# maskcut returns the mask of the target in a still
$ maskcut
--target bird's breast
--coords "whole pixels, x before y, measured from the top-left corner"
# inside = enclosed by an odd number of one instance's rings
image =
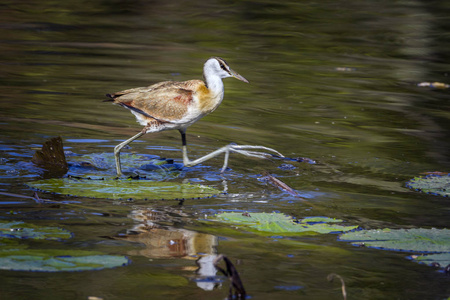
[[[223,98],[223,91],[219,93],[214,93],[210,90],[204,85],[203,85],[197,90],[196,94],[198,106],[198,108],[201,112],[204,115],[208,114],[215,110],[220,104]]]

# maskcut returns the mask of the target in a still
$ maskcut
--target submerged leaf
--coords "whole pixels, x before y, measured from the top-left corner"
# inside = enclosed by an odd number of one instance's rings
[[[7,238],[33,239],[42,239],[53,240],[68,239],[72,237],[72,234],[67,230],[56,227],[43,227],[18,221],[14,221],[10,222],[0,222],[0,237]]]
[[[84,251],[44,250],[20,250],[18,251],[11,250],[0,252],[0,270],[28,271],[54,272],[65,271],[75,271],[98,270],[128,265],[129,261],[125,256],[105,255],[89,251]]]
[[[342,220],[334,219],[323,217],[306,218],[296,222],[290,217],[280,213],[250,213],[224,213],[216,215],[216,219],[223,222],[246,225],[253,229],[266,232],[283,234],[316,233],[323,233],[342,232],[352,230],[359,226],[348,226],[329,224],[328,223],[342,222]]]
[[[0,238],[0,251],[1,251],[9,249],[23,249],[27,248],[27,245],[22,244],[19,240],[15,239],[5,238]]]
[[[345,233],[340,236],[340,240],[353,242],[351,244],[359,245],[363,244],[368,247],[372,247],[393,250],[423,252],[450,252],[450,230],[446,229],[425,229],[419,228],[417,229],[398,229],[368,230],[364,230]]]
[[[436,175],[438,174],[431,174],[424,177],[416,177],[406,183],[406,186],[412,189],[423,192],[437,195],[446,196],[450,196],[450,174]]]
[[[190,184],[171,182],[158,182],[147,180],[126,180],[114,179],[96,180],[69,178],[52,178],[54,179],[43,180],[27,183],[30,187],[41,190],[55,193],[83,197],[98,198],[121,199],[180,199],[203,198],[210,197],[221,192],[211,187],[197,184]]]
[[[177,178],[183,167],[183,163],[174,163],[174,160],[162,158],[154,155],[131,154],[123,153],[121,156],[121,164],[122,170],[126,173],[138,173],[150,177],[155,180],[163,180],[167,178]],[[115,159],[113,153],[93,153],[75,157],[74,157],[69,170],[70,174],[73,174],[86,177],[86,173],[92,170],[95,170],[96,174],[102,176],[107,176],[115,173]]]
[[[319,217],[305,217],[305,218],[300,220],[299,222],[302,223],[341,223],[342,221],[343,220],[332,218],[327,217],[323,217],[317,216]]]

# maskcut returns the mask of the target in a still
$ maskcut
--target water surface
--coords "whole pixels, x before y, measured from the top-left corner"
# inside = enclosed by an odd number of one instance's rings
[[[72,273],[41,273],[0,271],[2,299],[80,299],[95,296],[105,299],[223,299],[229,291],[226,278],[218,276],[209,281],[197,269],[201,255],[226,254],[237,266],[249,295],[254,299],[294,298],[311,299],[342,299],[339,284],[326,282],[328,273],[339,273],[346,281],[349,298],[374,299],[444,299],[450,295],[449,278],[433,268],[408,261],[403,253],[355,247],[337,240],[337,234],[293,238],[261,237],[198,222],[220,211],[281,212],[297,217],[330,216],[366,228],[446,228],[449,218],[448,199],[409,190],[404,186],[406,181],[424,172],[437,171],[448,172],[450,167],[449,91],[417,86],[421,82],[448,82],[449,6],[445,1],[261,1],[226,2],[66,1],[15,2],[2,2],[0,30],[1,54],[0,191],[32,195],[25,183],[42,178],[43,173],[29,162],[33,154],[49,137],[62,136],[66,150],[75,156],[96,153],[111,153],[115,145],[137,133],[141,128],[127,110],[102,102],[104,94],[166,80],[200,79],[204,61],[211,56],[224,57],[231,67],[249,80],[250,85],[230,78],[225,80],[225,100],[216,111],[188,129],[188,140],[191,156],[199,156],[231,142],[272,147],[288,156],[312,158],[318,164],[292,163],[294,169],[280,169],[281,161],[263,161],[232,154],[229,171],[222,178],[219,173],[223,161],[219,158],[186,170],[175,180],[206,184],[229,192],[214,198],[197,200],[132,202],[81,198],[42,194],[46,199],[78,201],[82,208],[64,205],[39,205],[31,201],[1,195],[0,218],[67,228],[75,237],[66,243],[39,242],[26,244],[38,248],[89,249],[130,256],[131,266],[99,271]],[[157,155],[181,160],[179,133],[169,131],[144,137],[125,152]],[[257,179],[266,170],[277,176],[309,200],[301,200]],[[104,237],[120,236],[145,222],[155,223],[146,240],[111,240]]]

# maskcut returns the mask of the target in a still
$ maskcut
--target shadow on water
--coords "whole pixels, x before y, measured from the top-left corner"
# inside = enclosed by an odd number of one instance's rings
[[[33,249],[82,249],[129,256],[131,265],[98,271],[47,273],[0,270],[2,299],[80,299],[94,296],[109,299],[225,298],[230,283],[213,268],[214,256],[224,254],[236,264],[248,295],[256,299],[290,298],[321,299],[342,299],[339,286],[327,282],[327,275],[334,272],[344,278],[349,299],[444,299],[450,296],[448,277],[434,268],[408,261],[405,253],[356,247],[338,240],[336,234],[289,236],[281,234],[262,236],[227,225],[200,222],[224,211],[283,213],[294,217],[321,216],[336,218],[365,229],[394,228],[448,228],[448,199],[409,190],[404,183],[426,171],[450,172],[449,90],[419,83],[430,82],[448,83],[448,3],[434,1],[372,2],[350,1],[175,2],[153,1],[25,2],[2,3],[0,30],[0,105],[0,192],[32,196],[34,191],[25,184],[43,179],[43,170],[31,163],[32,156],[48,138],[61,135],[72,175],[113,176],[112,147],[142,130],[128,111],[102,102],[104,94],[166,80],[201,79],[202,64],[209,56],[220,56],[250,81],[250,86],[226,79],[223,105],[187,130],[190,155],[198,157],[229,143],[271,146],[289,157],[311,157],[317,164],[251,159],[232,154],[229,169],[224,176],[219,173],[223,159],[214,159],[197,167],[159,173],[130,166],[128,170],[162,182],[201,184],[223,192],[214,197],[191,200],[137,200],[76,197],[42,192],[39,196],[59,203],[40,204],[32,199],[1,195],[1,221],[18,220],[70,230],[74,237],[63,242],[19,240],[19,245]],[[144,136],[123,153],[132,157],[141,156],[147,161],[159,156],[181,163],[180,134],[171,131]],[[301,198],[260,179],[264,170],[293,189]]]

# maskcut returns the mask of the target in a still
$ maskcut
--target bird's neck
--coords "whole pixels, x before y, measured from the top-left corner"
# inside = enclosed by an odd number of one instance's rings
[[[206,85],[211,94],[214,98],[218,98],[220,102],[223,98],[224,90],[224,86],[222,80],[219,76],[208,74],[204,74],[204,78],[206,83]]]

